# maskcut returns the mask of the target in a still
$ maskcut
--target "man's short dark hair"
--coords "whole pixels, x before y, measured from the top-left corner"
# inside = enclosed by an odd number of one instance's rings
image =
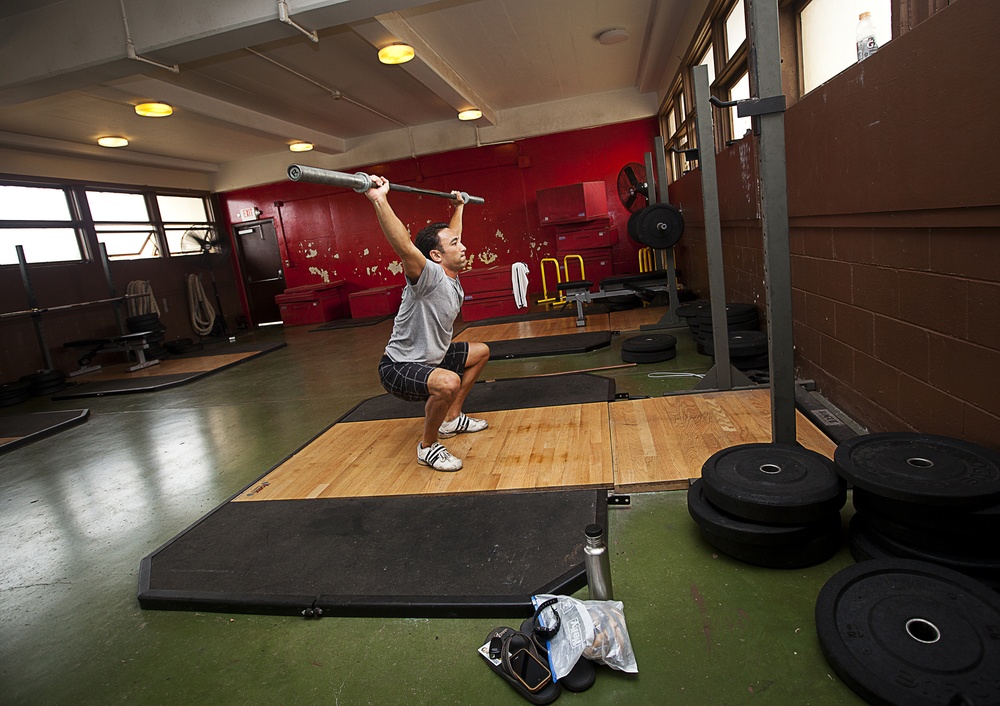
[[[415,239],[415,245],[426,258],[430,259],[430,251],[435,250],[442,251],[441,247],[439,234],[442,229],[448,227],[448,224],[443,222],[436,222],[426,226],[419,231]]]

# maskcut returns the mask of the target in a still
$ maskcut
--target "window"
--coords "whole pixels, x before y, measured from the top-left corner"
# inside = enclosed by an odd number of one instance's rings
[[[46,262],[79,261],[83,259],[79,235],[79,223],[73,216],[69,193],[65,188],[10,185],[0,184],[0,265],[18,264],[16,246],[21,244],[26,262],[33,263]]]
[[[745,18],[744,0],[713,0],[710,13],[688,51],[683,67],[707,65],[711,94],[723,100],[740,100],[749,98],[747,32]],[[696,146],[696,123],[693,108],[689,112],[685,107],[693,105],[694,93],[689,71],[682,71],[677,85],[666,104],[663,123],[666,130],[665,144],[668,150],[669,180],[677,179],[690,167],[685,156],[676,153]],[[751,126],[751,118],[737,118],[735,107],[730,109],[713,109],[713,127],[716,144],[722,144],[743,137]]]
[[[133,193],[98,191],[85,191],[94,225],[98,242],[105,245],[109,259],[131,259],[159,257],[161,251],[156,235],[156,230],[151,220],[144,195],[139,193]]]
[[[715,63],[712,44],[709,44],[701,58],[694,65],[706,65],[708,69],[708,82],[710,86],[715,82],[716,74],[715,67]]]
[[[214,228],[209,217],[205,199],[199,197],[157,195],[156,199],[166,238],[167,248],[171,255],[199,254],[218,251]]]
[[[876,41],[881,47],[891,39],[891,0],[811,0],[801,7],[798,18],[801,52],[802,86],[803,93],[809,92],[857,61],[856,32],[860,13],[869,11],[876,30]]]
[[[730,122],[732,129],[731,139],[739,140],[745,136],[747,132],[752,129],[752,118],[748,117],[737,117],[737,107],[730,107]],[[729,93],[729,100],[734,101],[742,101],[750,98],[750,94],[749,73],[744,73],[740,79],[734,84]]]
[[[736,52],[746,39],[745,12],[743,0],[738,0],[727,16],[725,23],[726,45],[727,52],[726,59],[728,61],[733,58]]]
[[[57,262],[76,262],[100,258],[98,247],[103,243],[110,260],[118,260],[220,252],[218,230],[207,194],[167,194],[119,186],[21,182],[15,183],[0,183],[0,265],[18,265],[16,246],[21,245],[28,263]]]

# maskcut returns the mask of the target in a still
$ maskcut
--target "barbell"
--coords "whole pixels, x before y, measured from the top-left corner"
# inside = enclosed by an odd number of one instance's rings
[[[366,173],[359,172],[352,174],[294,164],[288,167],[287,173],[290,180],[326,184],[346,188],[350,188],[359,193],[366,193],[372,186],[371,176]],[[413,187],[390,183],[390,190],[434,196],[454,200],[455,196],[451,193]],[[471,196],[465,192],[459,192],[464,203],[485,204],[483,197]]]

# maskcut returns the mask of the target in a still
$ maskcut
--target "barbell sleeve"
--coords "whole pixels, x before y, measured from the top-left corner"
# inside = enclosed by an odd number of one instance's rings
[[[351,174],[294,164],[289,166],[287,172],[290,180],[326,184],[346,188],[350,188],[359,193],[364,193],[372,187],[371,177],[363,172]],[[408,193],[415,193],[439,197],[454,200],[454,195],[450,193],[390,183],[388,189]],[[484,198],[470,195],[466,192],[459,192],[464,203],[485,204]]]

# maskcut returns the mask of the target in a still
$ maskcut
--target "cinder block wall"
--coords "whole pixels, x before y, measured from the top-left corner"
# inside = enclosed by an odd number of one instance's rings
[[[988,30],[1000,24],[1000,4],[973,0],[951,5],[890,44],[862,64],[851,67],[791,106],[785,114],[796,366],[801,377],[815,379],[824,394],[872,431],[913,430],[962,438],[1000,449],[1000,191],[995,185],[1000,149],[991,118],[1000,108],[1000,96],[985,89],[1000,68],[1000,49]],[[717,156],[727,299],[765,304],[763,239],[757,206],[756,156],[752,140],[744,139]],[[671,185],[670,200],[684,209],[687,226],[680,248],[688,285],[701,295],[709,294],[699,171],[694,171]]]

